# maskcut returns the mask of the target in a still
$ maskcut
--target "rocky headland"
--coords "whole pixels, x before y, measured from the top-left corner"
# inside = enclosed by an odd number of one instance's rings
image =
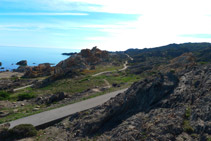
[[[160,68],[159,72],[148,77],[141,81],[135,83],[124,93],[122,93],[111,99],[102,105],[92,109],[72,115],[67,119],[60,123],[46,129],[45,130],[49,138],[58,139],[57,137],[53,135],[55,131],[59,136],[61,140],[80,140],[84,139],[105,140],[161,140],[159,141],[168,140],[200,140],[202,141],[210,139],[211,129],[211,73],[211,64],[201,65],[196,65],[194,57],[190,54],[185,54],[172,60],[171,63]]]
[[[69,56],[77,54],[76,52],[74,53],[62,53],[62,55],[66,55]]]

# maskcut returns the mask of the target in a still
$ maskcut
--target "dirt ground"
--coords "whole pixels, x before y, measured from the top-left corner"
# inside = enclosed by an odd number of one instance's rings
[[[24,73],[14,72],[0,72],[0,79],[3,78],[9,78],[15,75],[15,76],[19,77],[23,76]]]

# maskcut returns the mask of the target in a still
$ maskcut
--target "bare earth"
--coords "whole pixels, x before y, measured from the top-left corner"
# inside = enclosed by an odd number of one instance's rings
[[[13,72],[1,72],[0,75],[0,79],[3,78],[10,78],[14,75],[18,77],[24,76],[22,75],[25,73]]]

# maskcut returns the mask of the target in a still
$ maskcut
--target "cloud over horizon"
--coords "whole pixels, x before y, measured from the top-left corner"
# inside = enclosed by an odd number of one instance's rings
[[[11,45],[20,46],[40,46],[64,48],[90,48],[96,45],[103,49],[112,50],[124,50],[128,48],[142,48],[159,46],[172,43],[195,42],[210,42],[211,26],[211,12],[209,0],[188,0],[184,1],[180,0],[175,1],[167,0],[120,0],[104,0],[102,1],[96,0],[15,0],[1,0],[0,9],[0,44],[7,46]]]

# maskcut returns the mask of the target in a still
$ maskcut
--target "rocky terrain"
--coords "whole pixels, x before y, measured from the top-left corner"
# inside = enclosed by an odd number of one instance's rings
[[[183,44],[171,44],[164,46],[154,48],[146,49],[129,49],[125,51],[125,52],[133,58],[133,60],[130,60],[129,63],[131,67],[129,69],[131,73],[141,74],[142,73],[145,71],[150,70],[157,70],[159,66],[164,64],[168,64],[170,63],[169,61],[174,58],[179,56],[185,53],[189,53],[191,52],[196,59],[196,62],[202,64],[206,63],[211,62],[211,44],[209,43],[185,43]]]
[[[96,47],[92,48],[94,49],[88,50],[90,49],[85,49],[81,50],[81,52],[77,54],[72,56],[56,65],[55,70],[55,75],[67,75],[73,72],[82,70],[86,69],[90,69],[97,64],[100,63],[108,61],[108,58],[109,56],[107,51],[102,51]]]
[[[207,43],[188,43],[184,44],[173,44],[161,47],[149,49],[130,49],[124,52],[112,52],[102,51],[96,47],[92,49],[83,49],[80,53],[74,54],[65,60],[53,67],[47,63],[32,67],[25,65],[20,65],[18,69],[24,72],[24,78],[15,77],[0,79],[0,110],[0,122],[2,123],[50,108],[56,108],[60,106],[91,97],[111,90],[122,89],[131,86],[126,92],[118,95],[100,106],[73,115],[59,123],[39,131],[39,135],[31,139],[44,140],[142,140],[211,140],[211,114],[210,106],[211,96],[210,89],[211,71],[210,58],[211,44]],[[32,84],[34,87],[16,91],[13,89]],[[123,71],[117,71],[123,68],[126,61],[130,67]],[[110,72],[104,74],[100,72]],[[134,81],[139,81],[132,85]],[[102,75],[96,76],[98,73]]]
[[[23,77],[28,78],[34,78],[38,77],[51,76],[50,78],[45,81],[50,81],[66,76],[73,76],[77,74],[79,72],[86,69],[94,69],[96,65],[100,63],[107,62],[109,59],[109,55],[107,51],[102,51],[96,47],[92,48],[94,49],[84,49],[79,53],[75,53],[67,59],[62,61],[55,66],[56,67],[50,67],[52,66],[48,63],[40,64],[38,66],[30,67],[27,66],[27,62],[21,61],[16,64],[20,65],[18,69],[14,71],[22,72],[26,72],[25,73]],[[25,63],[26,63],[26,65],[22,65]]]
[[[23,77],[26,78],[34,78],[48,76],[52,75],[54,72],[54,68],[52,67],[51,66],[49,63],[43,63],[45,64],[40,64],[37,66],[24,68],[26,69],[24,71],[25,73]]]
[[[90,50],[91,49],[85,49],[81,50],[81,52],[77,54],[75,54],[71,56],[67,59],[62,61],[52,68],[54,71],[51,76],[44,80],[41,84],[37,84],[38,87],[42,87],[47,85],[50,83],[51,83],[56,80],[64,78],[70,78],[75,77],[79,75],[81,75],[82,72],[86,70],[95,70],[95,67],[98,65],[107,65],[109,64],[114,65],[118,65],[125,63],[123,62],[129,58],[125,55],[119,54],[112,54],[106,51],[103,51],[97,48],[98,47],[94,47]],[[26,78],[28,76],[27,73],[25,74]],[[120,63],[115,63],[118,62]]]
[[[211,139],[211,83],[211,64],[202,65],[194,64],[195,60],[193,55],[189,53],[181,56],[172,60],[171,63],[160,68],[159,72],[148,77],[141,81],[135,83],[124,93],[122,93],[111,99],[102,105],[94,108],[71,116],[60,123],[57,124],[44,130],[46,135],[42,139],[44,140],[48,138],[56,140],[86,140],[90,139],[97,140],[158,140],[162,141],[167,140],[177,140],[181,141],[186,140],[200,140],[202,141]]]
[[[24,86],[29,85],[35,82],[37,80],[30,80],[15,78],[15,77],[12,79],[0,79],[0,91],[3,90],[11,91],[15,88]]]

